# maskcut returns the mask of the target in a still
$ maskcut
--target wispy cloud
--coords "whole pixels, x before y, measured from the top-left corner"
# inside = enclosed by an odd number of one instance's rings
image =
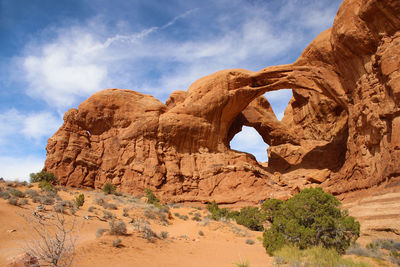
[[[0,132],[0,145],[7,141],[8,138],[21,138],[30,139],[34,141],[40,141],[40,139],[48,137],[55,132],[56,129],[61,126],[62,118],[56,118],[53,114],[49,112],[45,112],[33,113],[24,114],[19,111],[15,109],[10,109],[0,114],[0,129],[3,129]]]

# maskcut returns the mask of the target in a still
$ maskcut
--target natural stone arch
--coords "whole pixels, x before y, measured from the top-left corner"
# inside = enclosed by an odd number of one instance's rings
[[[399,175],[399,113],[399,56],[400,2],[393,0],[377,1],[344,0],[332,28],[320,34],[304,51],[297,61],[292,64],[266,68],[258,72],[235,69],[217,72],[194,82],[186,92],[174,92],[166,105],[150,96],[124,90],[105,90],[95,94],[75,109],[68,111],[64,117],[64,124],[48,141],[45,169],[55,173],[62,183],[73,186],[101,187],[106,181],[110,181],[124,191],[140,193],[146,187],[152,187],[164,200],[189,201],[206,201],[214,199],[221,203],[252,202],[268,197],[283,197],[280,193],[305,186],[304,181],[316,181],[332,192],[339,193],[373,186]],[[227,145],[235,132],[244,124],[255,125],[266,141],[276,144],[268,148],[270,169],[262,168],[250,157],[230,150]],[[260,96],[266,92],[288,88],[293,88],[293,97],[280,124],[273,123],[270,119],[264,126],[258,119],[253,120]],[[307,179],[308,168],[328,168],[324,179]],[[286,188],[270,183],[270,179],[282,175]],[[266,124],[271,129],[263,133]],[[274,131],[280,131],[283,135],[274,135]],[[313,172],[312,177],[319,176]]]

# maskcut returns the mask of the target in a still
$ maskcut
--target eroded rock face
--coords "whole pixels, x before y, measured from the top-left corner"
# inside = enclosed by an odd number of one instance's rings
[[[140,194],[146,186],[152,188],[165,201],[208,201],[214,199],[221,203],[254,202],[271,197],[284,198],[304,187],[319,184],[335,194],[370,187],[400,174],[400,2],[396,0],[345,0],[340,8],[332,28],[322,33],[312,42],[295,63],[288,65],[269,67],[257,72],[237,69],[220,71],[194,82],[187,91],[175,91],[164,104],[150,96],[128,90],[110,89],[101,91],[93,95],[76,109],[72,109],[65,114],[63,125],[48,142],[45,169],[54,173],[64,185],[100,188],[107,181],[118,186],[123,191]],[[269,146],[269,164],[259,164],[252,155],[231,150],[228,143],[244,126],[254,127]],[[293,88],[293,96],[281,122],[277,120],[266,98],[262,96],[266,91]]]

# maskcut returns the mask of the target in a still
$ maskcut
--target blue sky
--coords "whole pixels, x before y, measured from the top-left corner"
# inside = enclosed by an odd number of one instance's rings
[[[33,172],[40,171],[44,164],[47,140],[62,124],[62,116],[69,108],[75,108],[93,93],[106,88],[125,88],[152,95],[164,102],[172,91],[187,89],[191,83],[201,77],[223,69],[242,68],[255,71],[271,65],[286,64],[295,61],[307,45],[321,32],[330,27],[341,1],[333,0],[213,0],[192,1],[188,0],[157,1],[153,0],[0,0],[0,178],[24,180]],[[231,143],[232,148],[252,153],[261,161],[267,161],[266,146],[259,135],[251,128],[244,128]],[[280,119],[291,95],[290,89],[266,94]]]

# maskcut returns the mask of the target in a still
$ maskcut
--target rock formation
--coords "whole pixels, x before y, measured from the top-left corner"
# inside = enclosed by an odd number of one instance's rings
[[[111,182],[123,191],[131,193],[142,193],[145,187],[152,188],[165,201],[208,201],[213,199],[221,203],[254,202],[271,197],[284,198],[304,187],[317,184],[336,194],[374,186],[400,174],[400,2],[396,0],[344,0],[336,17],[332,28],[320,34],[305,50],[297,61],[289,65],[268,67],[258,72],[237,69],[220,71],[195,81],[187,91],[175,91],[164,104],[151,96],[128,90],[109,89],[98,92],[79,105],[79,109],[71,109],[64,115],[64,124],[48,141],[45,170],[53,172],[63,184],[70,186],[100,188],[106,182]],[[257,162],[251,154],[230,150],[229,142],[244,126],[253,126],[270,146],[268,150],[269,159],[268,166]],[[262,96],[265,92],[287,88],[293,89],[293,96],[281,121],[277,120],[266,98]]]

